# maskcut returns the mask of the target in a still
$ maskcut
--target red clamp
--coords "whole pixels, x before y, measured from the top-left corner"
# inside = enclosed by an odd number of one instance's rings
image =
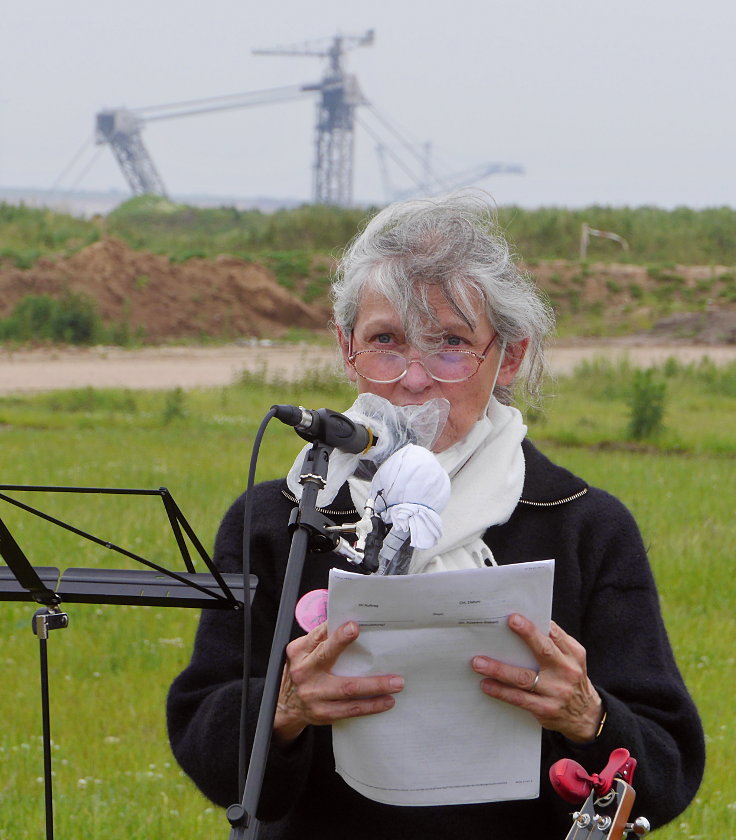
[[[589,775],[580,764],[570,759],[562,759],[554,763],[548,772],[552,786],[556,793],[567,802],[576,803],[584,801],[593,789],[599,797],[605,796],[611,788],[615,777],[619,775],[626,783],[631,784],[636,766],[636,761],[625,748],[618,748],[611,753],[607,764],[600,774],[594,773]]]

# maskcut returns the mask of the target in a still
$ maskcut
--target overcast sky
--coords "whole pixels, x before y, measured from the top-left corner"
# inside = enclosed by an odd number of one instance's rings
[[[587,205],[736,206],[736,2],[732,0],[480,0],[368,0],[240,0],[5,0],[0,25],[0,186],[48,188],[55,184],[89,190],[128,189],[109,148],[92,145],[95,112],[105,107],[137,107],[320,81],[326,62],[316,57],[253,56],[252,49],[295,45],[375,30],[375,42],[349,51],[346,62],[374,109],[417,147],[431,142],[433,166],[445,176],[491,162],[521,164],[525,175],[493,175],[480,183],[502,204],[577,206]],[[142,136],[172,196],[199,193],[236,197],[267,196],[308,200],[311,195],[316,98],[312,95],[301,100],[147,124]],[[399,171],[391,166],[388,186],[379,169],[375,138],[357,127],[354,190],[356,202],[385,202],[387,190],[409,186]],[[358,119],[383,133],[382,143],[396,145],[371,111],[361,107]]]

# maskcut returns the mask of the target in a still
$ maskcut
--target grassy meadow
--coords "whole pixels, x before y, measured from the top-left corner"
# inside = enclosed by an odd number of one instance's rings
[[[730,782],[736,716],[728,687],[734,664],[736,586],[731,568],[736,547],[733,510],[736,439],[732,421],[736,408],[736,368],[668,363],[653,373],[666,392],[663,424],[644,439],[633,441],[628,430],[632,369],[597,361],[549,385],[544,408],[529,408],[530,435],[554,459],[622,498],[636,515],[649,548],[668,628],[683,674],[701,710],[708,738],[708,773],[696,801],[682,817],[655,834],[663,840],[736,836],[736,802]],[[227,837],[230,828],[222,811],[211,806],[178,769],[170,753],[165,731],[164,700],[169,683],[187,662],[198,615],[195,610],[69,604],[69,629],[52,632],[48,644],[51,687],[55,817],[57,836],[123,840],[152,840]],[[85,390],[0,398],[0,481],[4,483],[152,488],[167,485],[208,550],[223,511],[244,486],[254,434],[271,403],[283,401],[342,409],[352,402],[353,392],[343,384],[314,374],[295,386],[251,376],[223,389],[156,392]],[[31,632],[32,602],[0,604],[2,687],[0,691],[0,840],[42,837],[44,832],[38,642]],[[160,502],[154,498],[68,496],[12,493],[16,497],[166,565],[175,563],[176,551]],[[0,513],[34,565],[133,567],[132,561],[85,542],[0,501]],[[260,453],[259,480],[285,474],[302,442],[281,424],[270,424]]]

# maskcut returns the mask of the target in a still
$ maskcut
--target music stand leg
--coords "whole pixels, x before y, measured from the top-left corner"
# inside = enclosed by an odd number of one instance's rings
[[[50,700],[47,644],[48,634],[51,630],[64,628],[68,626],[68,615],[62,612],[56,607],[43,607],[34,614],[32,625],[34,634],[38,635],[39,643],[40,671],[42,713],[44,772],[46,840],[53,840],[54,835],[53,818],[52,759],[51,751],[52,745],[50,723]]]

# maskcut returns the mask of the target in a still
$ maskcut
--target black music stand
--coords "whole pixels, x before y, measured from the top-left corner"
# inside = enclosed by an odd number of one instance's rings
[[[0,555],[8,565],[0,568],[0,600],[15,601],[31,600],[40,605],[33,618],[32,627],[39,640],[43,733],[46,839],[53,840],[53,809],[47,641],[50,631],[68,627],[68,615],[61,610],[61,603],[117,604],[240,610],[244,608],[246,588],[251,602],[257,581],[251,574],[247,583],[242,575],[219,572],[166,487],[155,490],[17,485],[0,484],[0,500],[71,532],[78,536],[132,559],[149,568],[133,570],[110,570],[86,568],[69,568],[62,575],[56,567],[34,567],[0,516]],[[174,572],[137,554],[75,527],[8,495],[4,491],[150,496],[161,499],[186,572]],[[198,573],[193,565],[185,535],[208,568],[208,573]]]

